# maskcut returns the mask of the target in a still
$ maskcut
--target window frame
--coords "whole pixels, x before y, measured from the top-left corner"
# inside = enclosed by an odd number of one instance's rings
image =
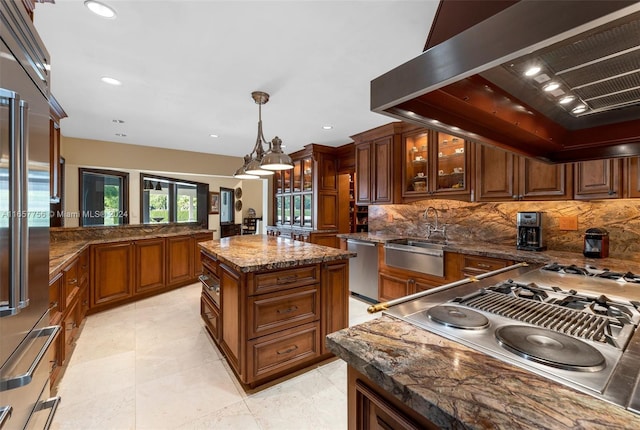
[[[161,225],[200,225],[204,228],[208,228],[208,206],[209,184],[199,182],[140,172],[139,192],[140,200],[140,225],[158,225],[149,221],[145,222],[144,189],[144,179],[165,181],[169,187],[168,192],[168,200],[167,198],[169,220]],[[178,183],[190,184],[196,186],[197,211],[197,220],[188,222],[177,222],[177,189]]]
[[[84,174],[87,173],[97,175],[121,177],[122,181],[122,223],[115,226],[128,225],[130,220],[129,215],[129,173],[115,170],[88,168],[82,167],[78,168],[79,180],[79,188],[78,205],[80,213],[79,214],[79,227],[110,227],[110,225],[100,224],[84,225],[84,218],[83,214],[88,211],[84,206],[83,198],[84,194]]]

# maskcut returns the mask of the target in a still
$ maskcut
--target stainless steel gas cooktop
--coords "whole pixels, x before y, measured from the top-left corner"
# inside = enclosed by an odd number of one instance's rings
[[[515,273],[512,278],[504,276],[495,283],[474,288],[469,285],[418,299],[413,302],[392,307],[386,313],[496,358],[605,400],[626,406],[632,393],[621,394],[608,387],[619,363],[640,321],[639,303],[640,289],[635,275],[621,273],[609,277],[605,270],[584,267],[582,272],[571,266],[552,264],[523,273]]]

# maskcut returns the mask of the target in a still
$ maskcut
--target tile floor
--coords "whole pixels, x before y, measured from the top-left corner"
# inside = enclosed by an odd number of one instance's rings
[[[58,387],[62,400],[52,423],[51,430],[202,429],[280,429],[344,430],[347,426],[346,385],[346,364],[341,360],[333,360],[313,367],[309,370],[263,389],[246,392],[240,386],[228,365],[207,334],[199,314],[200,284],[194,284],[183,288],[88,317],[68,367]],[[350,324],[354,325],[375,317],[366,313],[366,303],[350,298]]]

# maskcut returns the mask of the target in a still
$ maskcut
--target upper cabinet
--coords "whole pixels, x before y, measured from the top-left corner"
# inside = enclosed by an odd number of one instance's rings
[[[516,155],[510,152],[484,145],[477,145],[475,171],[476,175],[475,196],[475,201],[528,200],[563,200],[572,198],[571,176],[572,164],[548,164]]]
[[[426,129],[421,129],[402,134],[402,146],[403,162],[402,167],[403,185],[402,196],[407,200],[422,198],[464,196],[468,199],[470,195],[470,190],[468,178],[469,154],[469,144],[462,139],[455,136]]]
[[[336,209],[338,202],[337,160],[334,148],[313,144],[307,146],[302,150],[291,154],[294,165],[293,169],[276,172],[274,180],[275,210],[274,218],[276,226],[305,228],[317,230],[330,229],[337,229],[338,223],[338,214]]]
[[[398,122],[389,124],[351,137],[355,141],[356,198],[356,204],[359,205],[400,203],[401,199],[401,168],[400,164],[401,148],[401,141],[403,129],[406,125]]]
[[[574,198],[581,200],[617,198],[622,197],[622,159],[606,159],[602,160],[598,160],[579,162],[575,164],[575,193]]]

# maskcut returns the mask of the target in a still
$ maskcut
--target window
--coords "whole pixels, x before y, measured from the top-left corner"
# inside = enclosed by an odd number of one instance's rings
[[[80,212],[79,220],[80,226],[100,226],[121,225],[129,223],[128,212],[128,174],[123,172],[79,168],[80,178]]]
[[[199,223],[206,227],[207,223],[207,207],[208,185],[206,184],[146,174],[141,174],[141,193],[142,223],[146,224],[167,223]]]

